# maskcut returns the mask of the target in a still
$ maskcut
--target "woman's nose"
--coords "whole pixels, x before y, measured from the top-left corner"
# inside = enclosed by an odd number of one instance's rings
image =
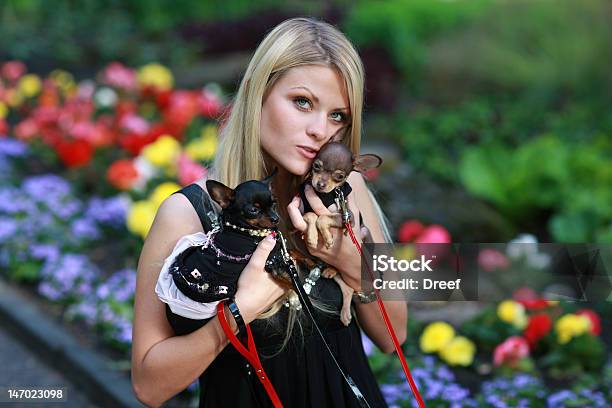
[[[307,134],[310,136],[315,138],[319,140],[325,140],[331,136],[329,133],[327,117],[323,114],[319,114],[321,115],[316,115],[310,123],[307,129]]]

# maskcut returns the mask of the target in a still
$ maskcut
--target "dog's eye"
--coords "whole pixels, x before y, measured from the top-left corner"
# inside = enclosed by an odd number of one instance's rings
[[[318,172],[319,171],[322,169],[322,166],[320,162],[319,161],[315,161],[317,162],[314,162],[312,168],[313,166],[313,170]]]
[[[248,213],[253,214],[258,214],[260,210],[260,209],[254,206],[252,206],[247,209],[247,211]]]
[[[343,173],[334,173],[333,177],[335,181],[339,182],[343,180],[344,180],[345,176]]]

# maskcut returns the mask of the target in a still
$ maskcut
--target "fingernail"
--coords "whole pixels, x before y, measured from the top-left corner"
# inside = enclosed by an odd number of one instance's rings
[[[277,233],[273,232],[269,234],[266,238],[266,240],[271,241],[269,242],[274,242],[275,240],[275,234]]]

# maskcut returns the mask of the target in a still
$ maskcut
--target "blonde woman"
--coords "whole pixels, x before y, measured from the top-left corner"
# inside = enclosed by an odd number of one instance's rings
[[[331,25],[313,19],[295,18],[281,23],[270,32],[258,47],[244,75],[222,134],[222,140],[211,177],[233,188],[245,180],[262,179],[278,168],[272,184],[278,200],[281,219],[280,228],[293,246],[338,269],[346,283],[357,291],[361,291],[360,258],[351,240],[337,229],[333,248],[307,247],[300,237],[306,227],[299,210],[298,187],[309,169],[316,151],[330,140],[345,142],[354,153],[359,152],[364,83],[363,67],[358,54],[345,36]],[[200,407],[245,407],[270,406],[269,400],[244,359],[230,346],[217,317],[189,334],[176,335],[167,322],[165,306],[157,297],[154,290],[162,264],[180,237],[204,230],[206,215],[190,193],[197,189],[207,198],[204,179],[165,200],[157,214],[140,256],[135,303],[132,361],[132,382],[137,398],[148,406],[158,406],[200,378]],[[264,270],[264,263],[274,244],[273,240],[263,239],[239,279],[235,301],[245,322],[250,323],[266,371],[285,407],[331,407],[358,406],[357,402],[306,321],[299,316],[300,330],[294,330],[284,292]],[[360,341],[361,329],[384,352],[393,352],[393,346],[375,303],[353,302],[356,317],[348,327],[341,323],[338,315],[342,294],[333,279],[317,280],[310,294],[322,307],[317,315],[326,338],[344,369],[353,379],[371,406],[385,406]],[[376,243],[388,241],[383,215],[360,174],[354,172],[348,177],[354,192],[348,196],[356,221],[362,217]],[[406,303],[384,302],[401,343],[405,340],[407,316]],[[306,196],[315,212],[320,215],[328,211],[312,191],[308,189]],[[230,325],[237,326],[230,316]]]

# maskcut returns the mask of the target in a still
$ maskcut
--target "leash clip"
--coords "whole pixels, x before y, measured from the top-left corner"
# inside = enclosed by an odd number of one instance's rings
[[[335,190],[336,195],[335,202],[338,209],[342,215],[342,220],[344,225],[350,223],[351,215],[346,199],[341,189],[337,188]]]

